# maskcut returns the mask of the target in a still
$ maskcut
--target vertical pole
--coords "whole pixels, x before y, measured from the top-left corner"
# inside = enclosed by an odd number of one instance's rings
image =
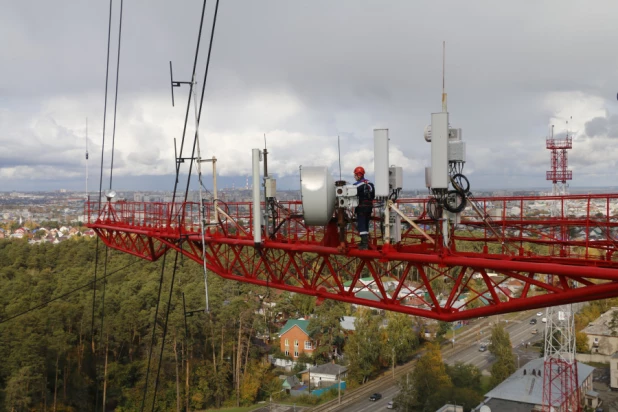
[[[214,208],[214,216],[215,222],[218,222],[218,208],[217,210],[218,204],[217,182],[216,167],[216,162],[217,160],[215,156],[212,157],[213,169],[213,184],[214,200],[213,204]]]
[[[260,189],[260,172],[259,168],[260,156],[260,149],[252,149],[253,162],[252,164],[253,174],[252,178],[253,184],[253,235],[255,244],[261,244],[261,222]]]
[[[392,350],[392,374],[394,380],[395,378],[395,348],[393,345]]]
[[[442,87],[442,112],[447,112],[447,95],[445,91],[445,41],[443,41],[443,66]]]
[[[390,210],[391,201],[389,200],[386,202],[386,206],[384,210],[384,237],[383,241],[385,245],[390,243],[390,213],[389,208]]]
[[[89,157],[88,152],[88,118],[86,118],[86,152],[85,156],[86,162],[86,199],[90,200],[89,199],[88,192],[88,182],[89,178],[88,173],[88,161]]]
[[[193,86],[197,85],[197,83],[193,75],[192,83],[195,119],[195,138],[197,153],[197,168],[199,184],[198,185],[199,190],[200,218],[201,243],[202,247],[202,262],[204,275],[205,295],[205,307],[204,312],[209,313],[208,282],[208,272],[206,260],[207,256],[206,254],[205,229],[205,222],[206,215],[202,195],[202,179],[201,164],[203,161],[201,158],[201,154],[199,132],[199,116],[197,104],[197,88]],[[189,187],[187,187],[187,193],[184,195],[187,196],[189,191]]]
[[[266,196],[266,184],[268,177],[268,169],[267,165],[268,159],[268,152],[265,145],[264,151],[262,152],[263,156],[264,169],[263,178],[264,196],[264,231],[268,237],[269,229],[269,208],[268,204],[269,204],[268,200]],[[265,134],[264,137],[265,140]]]
[[[341,378],[340,374],[341,372],[339,370],[338,379],[338,404],[341,404]]]

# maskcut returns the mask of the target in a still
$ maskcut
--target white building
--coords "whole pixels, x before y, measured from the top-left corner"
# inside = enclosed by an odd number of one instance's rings
[[[479,412],[484,405],[488,406],[491,411],[499,411],[520,412],[543,411],[543,384],[544,362],[543,357],[530,361],[485,395],[485,399],[474,411]],[[592,390],[594,368],[586,364],[577,362],[578,383],[582,400],[588,406],[595,408],[598,402],[598,394]]]
[[[604,355],[612,355],[618,351],[618,327],[613,332],[610,327],[610,323],[614,312],[618,310],[616,307],[613,307],[591,323],[581,331],[587,335],[588,341],[588,345],[592,354],[596,353]]]

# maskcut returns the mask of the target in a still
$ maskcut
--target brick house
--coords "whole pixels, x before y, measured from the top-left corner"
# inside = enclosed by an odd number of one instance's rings
[[[299,319],[297,320],[288,320],[279,332],[280,342],[280,349],[286,356],[290,356],[295,360],[303,353],[312,356],[316,345],[311,339],[307,331],[309,321],[304,319]]]

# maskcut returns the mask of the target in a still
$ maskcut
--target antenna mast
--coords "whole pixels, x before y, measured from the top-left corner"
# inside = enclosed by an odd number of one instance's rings
[[[551,153],[551,170],[546,172],[546,180],[553,182],[552,196],[559,196],[568,194],[567,189],[567,181],[572,180],[572,171],[568,169],[568,150],[572,149],[572,135],[569,135],[568,124],[567,120],[567,130],[565,139],[558,139],[554,138],[554,126],[551,127],[551,136],[546,139],[546,147]],[[554,210],[552,213],[552,217],[557,216],[558,211]]]
[[[88,161],[89,157],[88,150],[88,118],[86,118],[86,133],[85,137],[86,143],[86,150],[85,154],[86,166],[86,199],[90,198],[89,197],[88,192],[88,181],[89,177],[88,170]]]
[[[445,91],[445,41],[443,41],[443,61],[442,92],[442,112],[446,113],[447,111],[447,95]]]
[[[338,149],[339,163],[339,167],[340,181],[342,180],[341,163],[341,159],[340,142],[340,138],[338,134]]]

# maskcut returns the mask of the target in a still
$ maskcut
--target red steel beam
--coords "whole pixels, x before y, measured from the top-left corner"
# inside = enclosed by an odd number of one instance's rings
[[[379,244],[369,251],[357,250],[353,233],[345,233],[348,244],[346,250],[329,246],[323,228],[309,228],[289,216],[299,215],[300,202],[289,202],[287,219],[281,222],[282,231],[265,238],[262,246],[256,250],[251,233],[252,205],[245,203],[227,205],[234,222],[221,221],[201,235],[198,205],[190,203],[174,204],[106,203],[98,214],[88,204],[89,226],[110,247],[153,261],[170,249],[174,249],[201,264],[203,260],[201,242],[206,242],[206,267],[224,278],[361,305],[448,321],[604,298],[618,295],[618,263],[612,253],[617,249],[613,230],[618,224],[618,216],[610,216],[611,206],[618,206],[618,195],[605,195],[499,198],[477,199],[483,211],[494,205],[522,205],[519,215],[494,223],[506,242],[516,247],[507,247],[488,230],[468,216],[462,216],[462,227],[452,231],[452,247],[441,246],[441,235],[432,221],[418,219],[424,215],[425,200],[405,199],[399,202],[406,214],[417,220],[437,242],[433,246],[412,229],[405,231],[401,244],[383,247]],[[586,204],[582,219],[569,216],[541,220],[526,215],[523,210],[526,202],[549,201]],[[585,239],[572,240],[565,237],[566,227],[582,229]],[[563,255],[556,256],[533,248],[546,247],[541,243],[556,247]],[[592,220],[593,207],[603,206],[604,219]],[[467,245],[482,243],[482,251],[463,251]],[[552,233],[561,233],[560,238],[538,239]],[[593,239],[590,233],[596,229],[602,234],[600,239]],[[207,209],[206,218],[212,217],[212,209]],[[520,289],[516,296],[509,288]],[[507,230],[519,232],[515,238]],[[498,282],[493,272],[503,276]],[[526,238],[523,233],[538,238]]]

